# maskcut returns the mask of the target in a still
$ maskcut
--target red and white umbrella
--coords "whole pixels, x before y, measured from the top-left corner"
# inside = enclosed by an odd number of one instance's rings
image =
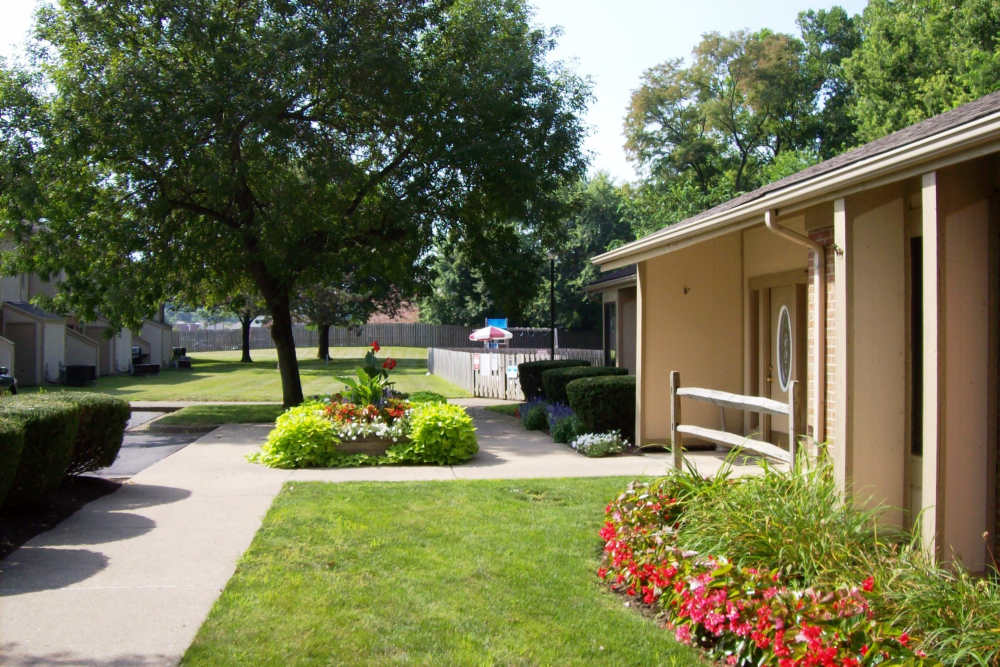
[[[504,329],[494,326],[489,326],[473,331],[469,336],[470,341],[480,342],[493,341],[508,340],[514,337],[512,333]]]

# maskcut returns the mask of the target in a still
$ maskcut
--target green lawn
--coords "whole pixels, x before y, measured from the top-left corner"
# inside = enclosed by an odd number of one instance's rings
[[[503,404],[499,405],[492,405],[484,407],[486,410],[509,416],[517,416],[520,405],[510,404]]]
[[[273,423],[283,410],[282,404],[250,404],[246,405],[205,405],[189,406],[163,416],[152,425],[153,430],[159,426],[184,427],[206,427],[227,424],[264,423]]]
[[[705,664],[698,653],[673,641],[672,635],[601,587],[595,575],[602,547],[597,534],[605,505],[629,481],[624,478],[386,483],[289,483],[277,497],[254,540],[184,658],[186,665],[388,664],[465,665],[505,664],[682,665]]]
[[[251,364],[240,363],[241,351],[191,353],[192,370],[164,370],[154,376],[113,376],[100,378],[95,385],[81,389],[118,395],[129,400],[254,401],[282,402],[281,388],[275,350],[253,350]],[[336,358],[327,363],[316,358],[316,348],[302,348],[298,350],[301,379],[305,396],[330,394],[343,388],[334,378],[338,375],[353,375],[368,348],[330,348]],[[399,362],[390,377],[401,392],[433,391],[449,397],[469,396],[468,392],[436,376],[426,374],[426,348],[386,347],[379,354],[379,359],[394,358]]]

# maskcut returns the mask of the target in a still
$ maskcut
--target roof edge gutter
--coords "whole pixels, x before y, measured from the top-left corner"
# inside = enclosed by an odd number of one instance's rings
[[[726,210],[688,225],[670,226],[618,248],[593,257],[590,261],[604,270],[618,268],[660,254],[680,240],[700,236],[708,229],[733,225],[749,218],[759,220],[758,215],[764,210],[782,208],[819,196],[833,196],[874,178],[884,178],[911,165],[920,165],[920,171],[934,170],[937,163],[954,161],[956,157],[971,152],[976,153],[974,146],[1000,131],[1000,112],[994,112],[967,123],[925,138],[843,166],[832,171],[764,194],[735,208]],[[996,142],[990,141],[991,149]]]

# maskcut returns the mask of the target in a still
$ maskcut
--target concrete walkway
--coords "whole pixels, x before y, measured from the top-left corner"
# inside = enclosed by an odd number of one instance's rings
[[[248,463],[244,457],[264,442],[269,425],[235,425],[220,427],[178,452],[141,471],[115,493],[92,502],[52,530],[42,534],[0,562],[0,663],[7,665],[172,665],[178,662],[251,541],[273,498],[288,480],[348,481],[375,480],[389,481],[630,475],[635,476],[662,474],[669,462],[667,454],[587,459],[542,434],[523,431],[515,419],[470,406],[477,425],[481,452],[467,464],[451,467],[386,467],[285,471]],[[699,468],[706,474],[720,467],[722,455],[697,454]]]

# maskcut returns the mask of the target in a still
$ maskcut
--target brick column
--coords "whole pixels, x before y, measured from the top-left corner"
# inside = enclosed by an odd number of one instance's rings
[[[832,226],[809,231],[809,238],[825,248],[826,323],[825,378],[817,378],[815,373],[809,373],[807,393],[808,397],[807,422],[810,426],[811,433],[815,435],[814,425],[823,419],[825,438],[830,443],[832,439],[836,411],[833,387],[836,370],[835,358],[836,346],[834,331],[836,312],[836,302],[834,288],[835,269],[834,264],[834,230]],[[807,342],[809,368],[815,368],[817,339],[816,330],[818,324],[815,320],[815,264],[810,260],[808,268],[808,321]],[[820,380],[825,383],[825,415],[815,415],[815,402]]]

